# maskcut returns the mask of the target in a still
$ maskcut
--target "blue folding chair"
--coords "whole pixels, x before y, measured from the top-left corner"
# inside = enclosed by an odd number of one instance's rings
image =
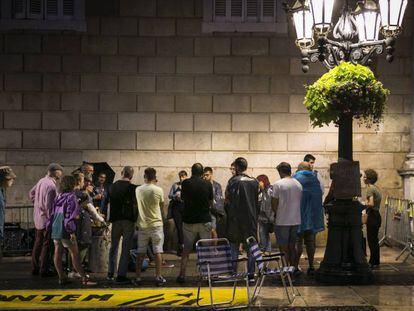
[[[252,256],[255,262],[258,269],[256,282],[251,299],[252,303],[256,300],[259,294],[263,284],[266,276],[279,276],[281,280],[282,285],[284,289],[288,300],[291,305],[296,297],[295,289],[293,286],[292,280],[290,274],[294,272],[295,267],[291,266],[287,266],[285,258],[284,253],[280,252],[267,255],[263,255],[257,241],[254,237],[249,237],[247,240],[247,244],[250,252],[250,256]],[[276,263],[276,268],[269,268],[271,262]],[[300,294],[297,290],[297,294],[300,295]]]
[[[224,238],[218,239],[201,239],[196,244],[197,260],[197,264],[199,272],[199,277],[197,297],[197,305],[201,307],[209,306],[213,309],[217,309],[218,305],[225,309],[229,309],[235,298],[237,284],[240,282],[245,282],[246,286],[248,301],[248,305],[244,306],[237,306],[238,308],[245,307],[250,305],[249,286],[249,282],[247,270],[247,258],[232,260],[230,244],[228,240]],[[214,303],[213,294],[213,286],[220,283],[233,283],[233,291],[231,300],[223,302]],[[204,281],[208,282],[210,295],[210,304],[200,304],[200,292],[202,284]],[[237,273],[233,271],[233,262],[245,262],[245,272]]]

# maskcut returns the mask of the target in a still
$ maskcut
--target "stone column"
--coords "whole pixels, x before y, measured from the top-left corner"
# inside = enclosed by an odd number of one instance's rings
[[[414,79],[412,79],[412,91],[411,95],[412,99],[411,102],[411,116],[410,139],[410,152],[407,156],[407,160],[404,165],[403,169],[399,170],[400,175],[403,177],[404,183],[404,198],[414,201]],[[412,60],[411,64],[412,68],[412,75],[414,72],[414,50],[412,50]],[[414,47],[414,35],[412,35],[412,47]]]
[[[410,134],[411,138],[410,143],[410,152],[407,156],[407,160],[404,165],[403,169],[399,170],[400,175],[403,177],[404,185],[404,198],[414,201],[414,108],[412,105],[411,110],[411,123]],[[414,106],[414,100],[412,104]],[[413,88],[414,91],[414,85]]]

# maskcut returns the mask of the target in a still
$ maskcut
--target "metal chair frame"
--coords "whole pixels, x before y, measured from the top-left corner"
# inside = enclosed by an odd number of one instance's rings
[[[209,307],[214,310],[225,309],[224,310],[249,307],[251,302],[249,291],[249,282],[247,270],[247,258],[243,258],[235,260],[230,259],[226,257],[228,261],[227,263],[231,265],[236,262],[245,262],[245,272],[241,273],[233,273],[219,274],[211,272],[211,268],[212,262],[205,260],[200,260],[199,255],[199,250],[202,243],[211,243],[209,247],[217,246],[220,242],[227,246],[230,248],[230,244],[228,240],[224,238],[217,239],[202,239],[196,242],[197,258],[197,264],[200,277],[199,276],[197,295],[197,305],[200,307]],[[233,291],[231,300],[217,303],[214,303],[213,292],[213,285],[221,283],[233,283]],[[236,293],[237,284],[242,281],[246,283],[246,288],[248,301],[247,305],[232,307],[231,305],[234,301]],[[200,292],[203,281],[207,281],[209,286],[210,304],[200,304]],[[207,269],[207,274],[203,273],[201,269],[204,265]],[[221,309],[216,307],[221,306]]]
[[[290,274],[295,267],[288,267],[285,259],[285,255],[283,252],[279,252],[268,255],[264,255],[261,251],[259,247],[258,243],[255,237],[251,236],[246,241],[250,251],[250,256],[253,256],[253,253],[251,249],[255,244],[258,248],[258,251],[260,251],[260,256],[262,259],[255,260],[258,269],[257,278],[251,299],[252,303],[256,300],[260,292],[264,282],[266,276],[271,275],[279,275],[288,300],[291,305],[297,296],[301,296],[299,292],[296,288],[296,294],[292,281]],[[269,269],[269,264],[275,261],[277,269],[273,270]]]

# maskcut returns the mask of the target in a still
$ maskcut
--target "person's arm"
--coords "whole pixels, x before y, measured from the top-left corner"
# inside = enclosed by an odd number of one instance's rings
[[[161,210],[161,213],[164,219],[164,203],[165,205],[164,197],[164,193],[162,189],[162,187],[159,194],[160,196],[159,206]]]
[[[277,214],[277,210],[279,202],[279,198],[276,198],[272,197],[271,204],[273,210],[275,214]]]
[[[374,208],[375,205],[374,200],[374,195],[373,191],[369,188],[367,190],[367,195],[366,193],[367,199],[365,203],[365,206],[368,208]]]
[[[181,200],[184,201],[187,199],[189,198],[187,198],[186,187],[186,181],[183,181],[181,185]]]
[[[75,222],[80,213],[80,207],[77,201],[77,199],[75,195],[74,195],[68,200],[67,213],[67,220],[65,226],[66,231],[70,234],[71,238],[75,237],[76,227],[76,222]]]
[[[324,193],[324,182],[322,177],[320,173],[319,172],[318,170],[316,173],[316,175],[318,180],[322,191],[322,196]]]
[[[271,205],[273,210],[275,214],[277,214],[277,210],[279,202],[279,188],[278,184],[273,185],[272,194]]]
[[[97,221],[101,223],[105,223],[105,221],[103,217],[98,213],[96,209],[93,205],[92,203],[87,203],[86,205],[88,213],[90,214],[91,218],[95,221]]]
[[[45,206],[46,208],[46,215],[49,220],[53,211],[54,205],[53,207],[57,192],[56,187],[49,187],[47,190]]]
[[[170,200],[174,199],[174,195],[176,184],[174,183],[171,187],[169,192],[168,197]]]
[[[209,183],[211,184],[211,187],[209,187],[209,198],[210,206],[210,210],[214,208],[214,193],[213,184]]]
[[[29,198],[32,203],[34,203],[36,191],[36,185],[30,190],[29,194]]]

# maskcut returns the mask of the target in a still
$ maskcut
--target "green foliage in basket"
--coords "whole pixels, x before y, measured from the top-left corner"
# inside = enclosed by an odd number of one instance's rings
[[[381,121],[385,109],[387,97],[390,91],[383,87],[383,84],[376,79],[372,71],[367,67],[361,65],[357,65],[347,62],[343,62],[325,74],[313,84],[306,87],[307,91],[304,102],[310,114],[311,123],[315,127],[321,127],[332,122],[336,125],[338,125],[341,114],[351,114],[355,118],[370,127],[374,124],[378,125]]]

